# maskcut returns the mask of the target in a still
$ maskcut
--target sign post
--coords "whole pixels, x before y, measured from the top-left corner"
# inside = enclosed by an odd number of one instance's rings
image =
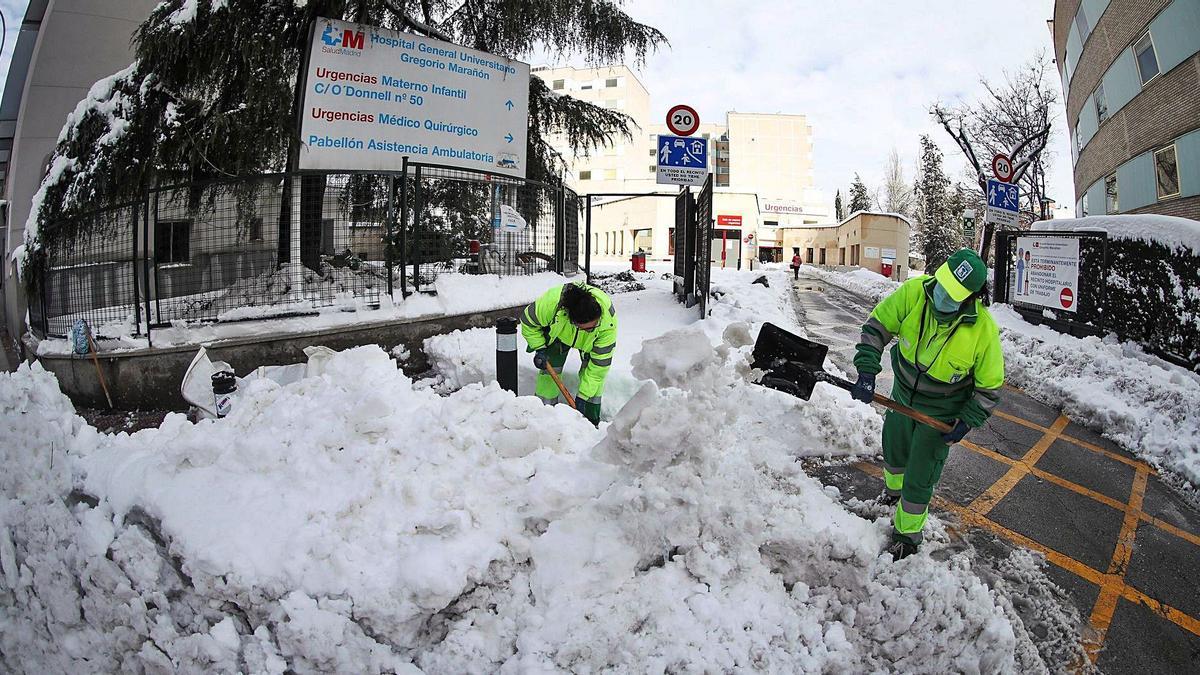
[[[656,184],[670,184],[686,186],[699,186],[704,184],[707,174],[707,154],[708,144],[705,139],[681,137],[660,134],[657,138],[657,157]]]
[[[986,210],[986,222],[1008,228],[1015,228],[1018,223],[1018,217],[1020,198],[1020,191],[1019,186],[1002,182],[998,180],[988,179],[987,184],[987,194],[988,202]]]
[[[672,107],[667,113],[666,122],[668,128],[672,134],[685,137],[690,136],[698,130],[700,122],[699,116],[695,109],[689,106],[680,104]]]
[[[301,143],[299,169],[392,171],[400,169],[402,158],[521,178],[525,177],[528,118],[529,66],[525,63],[426,37],[321,17],[313,30],[303,88],[304,98],[300,110]]]

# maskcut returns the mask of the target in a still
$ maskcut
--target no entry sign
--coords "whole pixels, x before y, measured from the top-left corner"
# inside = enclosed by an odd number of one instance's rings
[[[698,114],[692,107],[680,104],[672,107],[668,112],[666,118],[666,123],[668,128],[674,135],[686,137],[691,135],[697,131],[700,123]]]

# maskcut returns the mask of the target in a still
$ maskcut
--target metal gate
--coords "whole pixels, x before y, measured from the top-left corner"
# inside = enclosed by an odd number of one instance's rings
[[[711,254],[713,221],[712,216],[713,192],[713,174],[710,173],[695,201],[693,222],[694,228],[694,247],[695,253],[692,257],[695,267],[695,294],[700,313],[700,319],[707,317],[707,301],[710,292],[711,278]]]

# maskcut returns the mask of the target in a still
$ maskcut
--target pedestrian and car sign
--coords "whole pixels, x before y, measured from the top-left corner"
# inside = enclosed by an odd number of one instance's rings
[[[666,119],[666,123],[669,131],[673,134],[686,137],[692,135],[698,130],[700,122],[698,114],[695,109],[689,106],[680,104],[676,105],[669,109]]]
[[[702,138],[659,135],[657,139],[657,166],[656,170],[657,184],[669,184],[691,186],[698,186],[703,184],[706,178],[708,169],[707,155],[708,141]]]
[[[1013,228],[1017,227],[1020,199],[1020,191],[1019,186],[992,179],[988,179],[987,184],[987,196],[988,200],[986,212],[987,222],[1005,227]]]
[[[1016,301],[1041,306],[1058,311],[1077,312],[1079,296],[1078,277],[1080,263],[1079,240],[1074,237],[1030,237],[1016,237],[1017,260],[1015,266],[1015,292],[1010,295]]]

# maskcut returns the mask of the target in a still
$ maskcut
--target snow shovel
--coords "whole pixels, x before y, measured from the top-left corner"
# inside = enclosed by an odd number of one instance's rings
[[[765,323],[754,346],[752,367],[766,371],[757,383],[809,401],[816,382],[824,382],[849,391],[854,387],[853,383],[829,374],[822,368],[828,349],[826,345],[811,341],[786,331],[771,323]],[[947,424],[875,392],[873,399],[876,403],[944,433],[949,432],[952,427]]]
[[[561,392],[572,409],[577,409],[576,402],[573,396],[568,391],[554,367],[547,360],[546,367],[547,373],[549,373]]]

